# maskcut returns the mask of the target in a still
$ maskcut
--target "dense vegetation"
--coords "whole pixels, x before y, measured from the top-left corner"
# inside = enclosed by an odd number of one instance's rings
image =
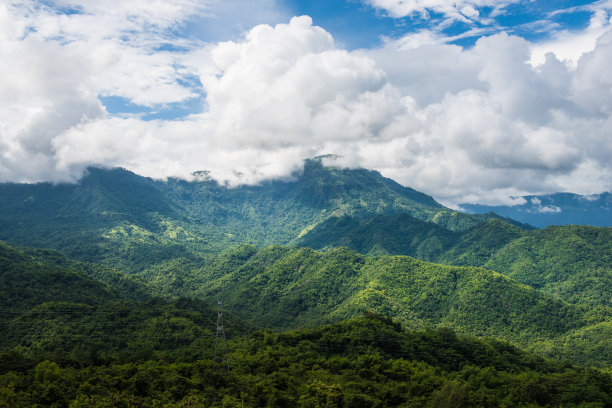
[[[448,266],[428,263],[404,256],[386,256],[368,257],[344,248],[321,253],[311,249],[274,246],[259,250],[247,244],[224,255],[201,267],[185,268],[179,278],[176,274],[157,270],[143,276],[168,293],[203,298],[213,302],[220,291],[228,309],[244,319],[266,327],[281,329],[312,326],[352,318],[367,309],[394,316],[412,328],[439,327],[453,327],[458,333],[503,338],[545,355],[605,367],[612,363],[609,344],[609,326],[599,324],[611,321],[609,308],[594,308],[570,304],[543,294],[535,289],[483,268]],[[579,333],[589,333],[587,342],[581,346],[567,339],[577,337]],[[165,270],[179,269],[168,264]]]
[[[36,362],[48,359],[61,364],[83,366],[96,362],[127,361],[166,357],[177,353],[184,357],[190,354],[199,353],[198,348],[215,337],[216,311],[200,300],[152,297],[148,286],[133,278],[113,279],[114,288],[87,275],[81,270],[67,269],[52,264],[62,263],[97,271],[99,267],[71,261],[54,252],[19,248],[0,243],[0,372],[18,368],[32,368]],[[229,336],[250,332],[253,326],[231,316],[226,331]]]
[[[612,228],[584,226],[565,226],[551,227],[541,230],[526,230],[497,219],[492,219],[461,232],[453,232],[433,224],[418,220],[406,214],[400,214],[393,217],[380,216],[364,219],[345,216],[326,220],[298,240],[298,245],[325,250],[344,246],[366,254],[383,254],[406,255],[429,261],[458,266],[479,266],[507,275],[515,280],[571,303],[608,308],[612,307]]]
[[[377,315],[367,314],[359,318],[320,328],[282,333],[261,331],[230,341],[228,360],[231,370],[226,372],[224,364],[216,364],[211,357],[212,339],[193,345],[197,340],[186,336],[186,346],[173,353],[147,355],[127,362],[120,357],[102,362],[90,353],[81,360],[69,364],[48,360],[37,361],[33,368],[19,367],[0,375],[0,406],[11,407],[47,406],[94,407],[123,406],[150,407],[158,406],[209,407],[251,406],[286,407],[382,407],[390,406],[445,407],[480,406],[484,407],[549,406],[569,406],[583,402],[600,408],[612,403],[611,376],[593,369],[583,369],[551,362],[520,351],[509,344],[490,339],[482,340],[458,337],[449,329],[418,331],[404,330],[400,325]]]
[[[347,216],[329,218],[299,238],[296,242],[297,246],[308,247],[315,249],[328,249],[336,247],[346,247],[367,255],[382,255],[386,254],[407,255],[426,261],[434,261],[451,248],[459,238],[460,234],[437,225],[420,220],[405,213],[392,216],[379,216],[363,219]]]
[[[612,304],[612,228],[600,228],[584,226],[565,226],[563,227],[551,227],[533,232],[511,242],[503,247],[487,260],[484,266],[496,270],[524,283],[572,302],[579,302],[603,305],[609,308]]]
[[[612,229],[569,225],[538,230],[495,215],[469,215],[447,209],[428,196],[386,179],[376,172],[325,167],[318,159],[306,161],[304,171],[287,180],[233,188],[219,185],[201,172],[193,182],[174,179],[157,182],[120,169],[92,169],[78,185],[32,185],[0,184],[0,239],[39,248],[23,248],[0,242],[0,406],[234,406],[243,402],[248,406],[570,406],[591,401],[591,406],[610,406],[610,378],[599,371],[570,366],[574,364],[610,369],[612,362]],[[223,296],[232,372],[221,372],[213,361],[217,313],[207,304],[215,304],[219,295]],[[284,333],[255,330],[256,325],[278,330],[298,330]],[[510,341],[535,355],[520,351],[504,341]],[[394,317],[394,322],[371,312]]]
[[[121,169],[108,170],[92,168],[79,184],[0,184],[0,239],[23,245],[58,249],[70,257],[84,261],[102,263],[112,267],[132,272],[179,257],[197,258],[222,251],[246,242],[256,245],[287,244],[329,217],[341,215],[363,216],[392,215],[404,212],[421,220],[431,221],[453,230],[464,230],[495,215],[468,215],[445,208],[429,196],[398,184],[374,171],[341,169],[323,166],[319,159],[307,160],[303,171],[291,180],[266,182],[260,185],[227,188],[201,174],[197,181],[188,182],[183,180],[154,181]]]

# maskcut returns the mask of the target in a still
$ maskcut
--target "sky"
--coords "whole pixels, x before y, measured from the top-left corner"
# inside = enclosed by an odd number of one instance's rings
[[[213,178],[230,186],[290,178],[302,169],[303,159],[325,154],[340,155],[329,165],[372,168],[404,185],[432,195],[441,203],[520,204],[518,196],[566,191],[585,195],[612,190],[612,0],[589,1],[567,0],[226,0],[0,0],[0,182],[77,182],[89,166],[124,167],[140,175],[162,179],[169,177],[192,178],[195,171],[208,170]]]

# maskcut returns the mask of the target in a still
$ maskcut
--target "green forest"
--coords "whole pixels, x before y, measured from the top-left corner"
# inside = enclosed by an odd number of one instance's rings
[[[612,228],[568,225],[537,229],[491,213],[478,215],[461,213],[442,206],[431,197],[388,180],[375,171],[324,167],[320,159],[311,159],[292,179],[232,188],[220,185],[201,172],[194,181],[147,179],[122,169],[92,168],[78,184],[0,184],[0,332],[0,407],[241,407],[612,407]]]

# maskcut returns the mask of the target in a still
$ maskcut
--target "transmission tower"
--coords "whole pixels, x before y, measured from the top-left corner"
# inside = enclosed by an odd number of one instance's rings
[[[214,364],[215,370],[222,365],[225,360],[225,367],[228,372],[229,370],[229,365],[228,352],[226,338],[223,324],[222,303],[220,296],[218,298],[218,315],[216,336],[215,347],[214,360]],[[222,340],[222,345],[218,344]],[[221,346],[224,350],[219,350]]]

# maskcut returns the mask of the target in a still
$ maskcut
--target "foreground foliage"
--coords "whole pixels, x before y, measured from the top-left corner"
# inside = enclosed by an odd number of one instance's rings
[[[238,406],[263,407],[463,407],[471,406],[498,407],[578,406],[603,407],[612,403],[611,376],[599,371],[558,364],[520,351],[505,342],[458,337],[449,329],[410,331],[379,315],[367,314],[359,318],[319,328],[283,333],[261,331],[231,341],[229,359],[231,371],[224,371],[210,359],[210,354],[191,361],[153,359],[122,364],[115,361],[81,367],[60,364],[47,360],[39,362],[31,369],[10,371],[0,375],[0,406],[11,407],[42,406],[99,407],[122,406],[149,407],[181,406],[228,407]]]

